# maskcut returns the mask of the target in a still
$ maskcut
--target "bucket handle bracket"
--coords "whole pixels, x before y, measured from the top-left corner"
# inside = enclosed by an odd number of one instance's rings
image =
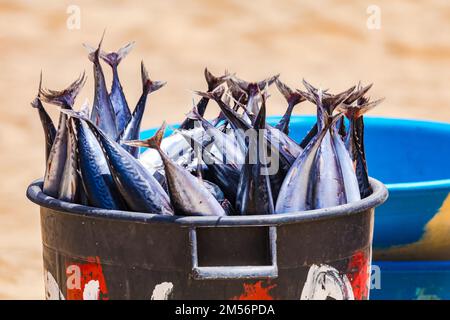
[[[276,226],[269,226],[269,245],[271,265],[243,266],[210,266],[206,267],[198,266],[198,252],[196,227],[191,227],[189,233],[191,248],[192,276],[195,280],[213,280],[236,279],[246,279],[269,278],[278,278],[277,253],[276,243],[277,235],[277,231]]]

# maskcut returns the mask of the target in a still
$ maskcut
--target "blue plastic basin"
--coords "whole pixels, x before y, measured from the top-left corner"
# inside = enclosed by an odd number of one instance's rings
[[[389,118],[365,117],[365,137],[366,153],[370,176],[382,181],[389,189],[389,199],[376,212],[373,244],[376,257],[390,249],[403,247],[419,241],[423,238],[426,226],[439,211],[450,192],[450,124],[425,121]],[[394,299],[433,298],[450,299],[450,261],[373,261],[381,270],[381,289],[371,291],[371,299]],[[290,129],[292,138],[299,142],[312,127],[316,120],[316,116],[292,116]],[[276,124],[281,117],[275,116],[267,118],[270,124]],[[154,129],[142,132],[142,138],[147,137],[155,133]],[[449,258],[450,252],[443,252],[442,256]],[[420,260],[420,251],[414,257]],[[389,258],[393,260],[399,260],[394,257]]]

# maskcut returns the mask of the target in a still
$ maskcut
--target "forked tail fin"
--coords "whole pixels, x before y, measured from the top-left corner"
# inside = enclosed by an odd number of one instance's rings
[[[133,140],[123,141],[124,144],[136,147],[145,147],[160,150],[160,146],[165,132],[166,126],[166,122],[163,122],[163,123],[154,136],[148,139],[144,140]]]

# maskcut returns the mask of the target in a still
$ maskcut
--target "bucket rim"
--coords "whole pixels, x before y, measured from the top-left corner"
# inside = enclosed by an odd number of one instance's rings
[[[218,217],[216,216],[171,216],[138,212],[114,210],[110,210],[75,204],[59,200],[44,194],[42,190],[43,180],[39,179],[31,183],[28,188],[26,194],[29,200],[42,207],[60,212],[66,214],[78,215],[82,216],[125,221],[145,223],[169,223],[187,227],[216,226],[273,226],[285,224],[314,221],[352,215],[374,208],[384,203],[388,197],[388,190],[381,182],[371,177],[370,182],[374,192],[369,196],[361,200],[348,204],[327,208],[298,212],[267,215],[227,216]]]

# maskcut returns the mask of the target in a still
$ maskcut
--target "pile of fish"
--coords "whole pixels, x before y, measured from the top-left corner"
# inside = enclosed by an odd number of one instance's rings
[[[371,86],[354,86],[343,92],[335,94],[314,87],[303,79],[304,90],[293,90],[279,80],[279,75],[257,82],[247,82],[230,73],[217,77],[205,69],[207,91],[195,91],[199,99],[180,126],[165,137],[165,124],[148,140],[139,140],[142,120],[146,107],[148,96],[164,86],[164,82],[151,80],[143,63],[141,65],[142,93],[133,111],[131,111],[119,79],[118,66],[132,48],[133,42],[115,52],[105,53],[101,48],[102,40],[96,49],[86,45],[93,67],[95,86],[95,96],[91,109],[86,102],[77,112],[74,108],[75,101],[86,80],[85,73],[61,92],[42,88],[42,74],[37,96],[31,104],[38,111],[45,135],[46,147],[46,168],[42,191],[49,196],[65,201],[106,209],[124,210],[167,215],[194,215],[209,216],[275,214],[331,207],[357,201],[371,194],[364,148],[364,128],[363,115],[382,100],[371,101],[366,95]],[[294,107],[306,101],[317,106],[317,122],[300,143],[289,137],[289,124]],[[287,101],[286,113],[274,127],[266,122],[266,117],[269,87],[274,84]],[[43,102],[59,106],[60,113],[57,129],[44,108]],[[210,122],[203,117],[212,100],[218,107],[218,116]],[[108,93],[101,60],[112,68],[112,84]]]

